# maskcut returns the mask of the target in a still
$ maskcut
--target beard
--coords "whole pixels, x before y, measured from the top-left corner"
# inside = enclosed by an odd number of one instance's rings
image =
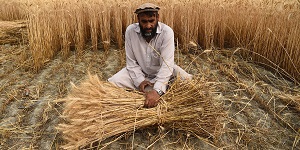
[[[158,25],[158,21],[155,26],[152,28],[144,28],[140,25],[142,24],[139,24],[141,32],[143,37],[148,39],[148,38],[152,39],[156,34],[157,29]],[[151,32],[147,32],[147,30],[151,30]]]

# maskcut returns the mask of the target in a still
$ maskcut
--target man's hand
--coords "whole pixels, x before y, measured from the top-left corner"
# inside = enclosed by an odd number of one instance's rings
[[[140,87],[138,87],[140,92],[144,92],[145,94],[145,87],[148,86],[153,86],[153,83],[150,82],[146,80],[145,80],[138,86]]]
[[[147,91],[145,95],[146,99],[144,105],[144,107],[149,108],[151,108],[157,106],[157,103],[158,105],[160,99],[160,95],[158,94],[156,90],[152,90],[148,92]]]

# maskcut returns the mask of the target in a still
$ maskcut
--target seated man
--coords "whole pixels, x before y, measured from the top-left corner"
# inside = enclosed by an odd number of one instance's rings
[[[125,33],[126,67],[121,70],[110,78],[109,77],[108,81],[120,87],[135,89],[145,93],[146,100],[143,106],[149,108],[154,107],[158,104],[160,98],[166,91],[168,82],[172,76],[180,75],[181,78],[186,79],[190,79],[193,77],[178,66],[174,64],[174,53],[175,49],[174,38],[174,32],[170,27],[163,23],[159,22],[159,16],[158,12],[160,8],[152,3],[145,3],[135,10],[138,18],[138,23],[135,23],[128,26]],[[145,91],[146,87],[151,87],[150,91]]]

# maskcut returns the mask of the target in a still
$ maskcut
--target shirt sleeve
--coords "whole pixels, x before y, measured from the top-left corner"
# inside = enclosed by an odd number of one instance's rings
[[[174,63],[174,53],[175,49],[174,40],[174,33],[172,29],[171,28],[167,28],[165,33],[163,35],[163,40],[161,48],[161,56],[160,61],[162,62],[161,67],[156,77],[156,81],[154,85],[154,89],[157,90],[161,90],[164,92],[166,92],[167,85],[170,78],[173,73]]]
[[[131,43],[131,39],[130,35],[132,31],[132,27],[131,29],[128,27],[125,33],[125,42],[126,60],[126,69],[128,70],[129,74],[133,81],[135,86],[138,87],[142,81],[146,80],[145,79],[144,75],[141,68],[138,63],[135,56],[134,55],[133,49]]]

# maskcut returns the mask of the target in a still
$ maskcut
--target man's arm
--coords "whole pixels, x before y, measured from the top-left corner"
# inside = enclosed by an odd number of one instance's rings
[[[174,53],[175,49],[174,40],[174,34],[172,29],[168,27],[166,30],[166,31],[163,36],[163,42],[161,48],[161,57],[160,57],[162,64],[160,69],[156,77],[156,81],[154,85],[154,88],[156,91],[160,90],[164,92],[165,94],[166,90],[167,84],[170,78],[173,73],[174,63]]]
[[[155,90],[150,91],[146,93],[146,99],[144,105],[144,107],[149,108],[157,106],[158,103],[161,95],[160,91],[164,92],[165,93],[166,92],[167,84],[170,78],[173,73],[174,63],[174,52],[175,48],[174,41],[174,34],[172,29],[168,28],[166,32],[163,36],[163,42],[161,48],[160,47],[161,53],[160,58],[162,63],[161,67],[156,77],[156,81],[153,88]]]
[[[133,81],[135,86],[138,87],[145,79],[144,75],[141,68],[138,63],[134,54],[133,49],[131,43],[131,38],[130,33],[131,35],[132,26],[129,26],[126,31],[125,34],[125,42],[126,60],[126,67],[129,73],[129,74]]]

